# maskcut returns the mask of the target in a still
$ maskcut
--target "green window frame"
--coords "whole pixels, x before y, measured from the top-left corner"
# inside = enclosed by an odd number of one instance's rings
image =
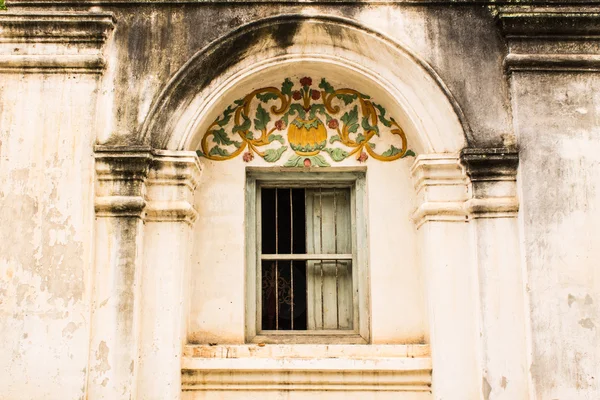
[[[368,246],[368,228],[366,186],[366,168],[307,168],[300,171],[296,168],[250,168],[246,171],[246,343],[284,343],[365,344],[370,342]],[[275,189],[292,193],[292,189],[303,189],[306,193],[306,235],[310,237],[312,230],[312,221],[323,221],[331,211],[324,211],[323,200],[328,201],[330,210],[332,197],[334,208],[343,206],[349,217],[336,213],[333,218],[342,227],[335,239],[336,252],[331,246],[322,252],[324,235],[320,236],[321,249],[307,243],[306,251],[302,254],[262,254],[261,189]],[[263,271],[269,263],[289,263],[290,268],[295,259],[305,263],[307,320],[305,329],[263,329]],[[327,284],[335,286],[335,294],[326,296],[335,296],[336,310],[333,318],[337,323],[331,321],[330,307],[325,306],[327,299],[322,286]],[[335,265],[335,275],[323,279],[323,267]],[[341,273],[347,265],[351,268],[350,276]],[[316,276],[308,271],[318,271]],[[340,307],[340,299],[346,302]],[[318,273],[320,267],[320,279]]]

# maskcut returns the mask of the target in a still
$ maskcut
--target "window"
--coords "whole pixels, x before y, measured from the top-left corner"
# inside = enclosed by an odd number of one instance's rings
[[[365,191],[365,170],[322,169],[315,171],[248,169],[247,180],[247,282],[248,288],[247,307],[247,340],[253,342],[275,343],[282,342],[315,343],[364,343],[368,341],[367,289]]]

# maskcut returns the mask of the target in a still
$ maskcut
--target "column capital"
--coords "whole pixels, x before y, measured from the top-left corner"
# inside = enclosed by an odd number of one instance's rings
[[[412,217],[418,227],[428,221],[465,222],[478,218],[515,217],[518,210],[518,202],[516,194],[516,180],[518,161],[518,153],[516,149],[504,148],[466,148],[459,155],[443,154],[427,154],[418,156],[411,169],[416,189],[418,205]]]
[[[461,151],[460,156],[461,163],[465,166],[467,174],[472,182],[508,180],[512,181],[516,180],[517,169],[518,165],[518,150],[509,148],[466,148]]]
[[[141,217],[146,204],[145,197],[145,181],[147,176],[152,155],[149,148],[107,149],[97,147],[95,156],[96,184],[95,211],[97,216],[104,217]]]
[[[198,215],[193,203],[194,191],[199,181],[201,173],[201,167],[198,157],[195,152],[179,151],[166,151],[160,150],[154,152],[146,184],[147,190],[146,196],[147,202],[145,213],[145,220],[158,222],[179,221],[184,221],[190,224],[194,222]]]
[[[191,224],[196,218],[197,214],[193,205],[193,195],[200,178],[201,166],[196,152],[152,150],[148,147],[127,147],[121,148],[96,146],[96,212],[98,216],[131,217],[139,217],[147,221],[184,221]]]
[[[417,195],[418,206],[413,215],[413,219],[419,228],[426,221],[452,221],[463,222],[469,218],[464,207],[464,202],[470,197],[469,188],[469,181],[465,169],[460,163],[458,156],[451,154],[425,154],[417,157],[411,169]]]
[[[516,217],[518,210],[518,204],[516,183],[518,163],[518,150],[514,148],[466,148],[461,151],[460,158],[470,179],[472,196],[464,205],[472,218],[485,218]]]

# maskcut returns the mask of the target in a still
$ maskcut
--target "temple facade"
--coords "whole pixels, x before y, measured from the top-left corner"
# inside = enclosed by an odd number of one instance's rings
[[[7,0],[0,23],[0,400],[235,400],[239,399],[506,400],[600,400],[600,395],[600,124],[600,1],[399,0],[395,1],[145,0]]]

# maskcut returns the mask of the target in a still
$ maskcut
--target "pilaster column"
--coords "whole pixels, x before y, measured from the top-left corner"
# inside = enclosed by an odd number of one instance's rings
[[[95,206],[96,211],[94,288],[92,308],[92,317],[87,398],[91,400],[136,399],[135,387],[138,355],[138,342],[140,299],[140,282],[143,228],[143,214],[145,206],[145,182],[152,156],[149,149],[131,149],[122,152],[97,148],[96,159],[96,172],[97,176]]]
[[[518,154],[516,150],[503,148],[465,149],[461,152],[461,160],[470,178],[472,187],[472,197],[465,204],[470,217],[474,236],[479,288],[481,328],[482,364],[482,387],[484,398],[492,400],[524,400],[529,398],[527,367],[525,292],[521,263],[517,214],[518,207],[516,178],[518,162]]]
[[[187,276],[189,269],[191,241],[191,226],[197,215],[193,205],[194,190],[200,175],[200,166],[197,155],[193,152],[180,152],[158,151],[154,153],[146,184],[146,199],[143,270],[142,275],[142,296],[143,300],[140,339],[140,368],[138,378],[138,400],[171,400],[179,399],[181,395],[181,362],[182,346],[185,340],[184,301],[187,297],[185,283],[189,283]]]
[[[527,369],[531,382],[531,399],[600,399],[600,380],[598,376],[600,354],[598,322],[600,318],[600,275],[597,261],[600,256],[600,199],[598,187],[600,180],[600,131],[598,123],[600,112],[598,97],[600,90],[600,26],[597,8],[581,6],[537,6],[514,5],[498,7],[498,20],[509,50],[504,61],[510,84],[514,132],[519,145],[519,166],[520,226],[526,296],[528,351]]]
[[[479,302],[474,246],[469,224],[469,216],[465,203],[471,196],[469,182],[465,171],[456,156],[441,154],[431,154],[418,156],[412,168],[419,205],[413,217],[418,228],[421,262],[424,274],[430,330],[430,339],[433,365],[432,388],[435,399],[454,400],[477,399],[481,397],[481,384],[479,354],[478,316]]]

